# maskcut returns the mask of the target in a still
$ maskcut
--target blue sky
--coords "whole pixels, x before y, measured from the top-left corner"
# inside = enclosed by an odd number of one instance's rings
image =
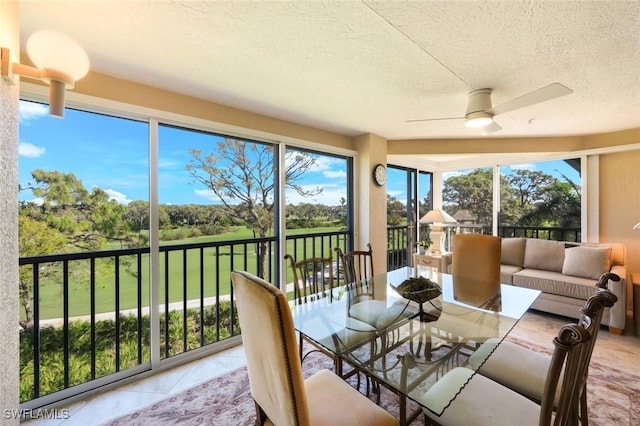
[[[148,127],[147,123],[83,112],[67,109],[63,120],[48,116],[48,106],[30,102],[20,102],[19,182],[24,186],[32,182],[31,173],[36,168],[74,173],[88,189],[96,186],[103,189],[119,202],[126,203],[133,200],[148,200]],[[159,199],[162,204],[210,204],[219,202],[206,187],[194,181],[184,168],[190,161],[189,148],[198,148],[209,154],[214,147],[218,137],[206,134],[165,127],[161,127],[159,134]],[[306,189],[322,187],[322,194],[305,199],[293,191],[287,191],[287,201],[292,204],[306,202],[339,205],[341,196],[346,198],[346,159],[319,155],[314,166],[300,183]],[[34,197],[29,191],[22,191],[19,200],[30,200]]]
[[[20,184],[24,186],[31,182],[31,171],[37,168],[74,173],[88,190],[96,186],[105,190],[115,199],[124,204],[133,200],[148,200],[148,127],[147,123],[67,109],[64,119],[49,117],[47,105],[22,101],[20,105],[20,131],[19,160]],[[161,127],[159,147],[159,198],[161,204],[211,204],[219,202],[204,185],[196,184],[184,168],[190,161],[189,148],[200,148],[207,154],[214,148],[217,138],[208,134]],[[298,204],[302,202],[339,205],[342,197],[346,198],[346,163],[345,159],[321,155],[317,157],[317,162],[300,183],[306,189],[323,188],[322,194],[305,199],[294,191],[289,190],[286,195],[288,204]],[[541,170],[560,178],[559,171],[568,175],[571,179],[579,182],[579,174],[561,161],[517,165],[509,167]],[[390,172],[387,187],[388,193],[400,200],[405,198],[405,178],[397,179]],[[21,191],[20,200],[30,200],[34,197],[29,191]]]

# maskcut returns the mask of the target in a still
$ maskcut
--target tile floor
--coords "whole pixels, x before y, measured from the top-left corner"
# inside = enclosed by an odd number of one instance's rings
[[[29,426],[75,426],[89,426],[102,424],[120,416],[156,402],[208,380],[245,365],[245,358],[243,349],[241,345],[221,352],[171,369],[104,393],[99,394],[64,407],[65,411],[61,408],[54,412],[59,419],[35,419],[21,423]],[[60,417],[69,417],[64,419]]]
[[[68,419],[48,420],[40,419],[23,422],[29,426],[70,426],[74,425],[85,426],[99,425],[150,404],[244,365],[245,360],[242,346],[237,346],[214,355],[173,368],[169,370],[67,406],[69,415]],[[632,322],[629,320],[623,336],[610,334],[604,327],[600,333],[593,356],[594,360],[640,375],[640,365],[637,361],[640,350],[640,337],[635,337]],[[520,334],[543,345],[553,347],[552,340],[561,326],[575,320],[529,311],[511,332],[516,335]]]

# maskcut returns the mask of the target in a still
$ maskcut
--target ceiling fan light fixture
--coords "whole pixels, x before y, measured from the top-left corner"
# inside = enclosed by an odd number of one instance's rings
[[[487,126],[493,122],[493,116],[489,113],[482,111],[471,113],[466,116],[465,126],[472,128],[481,128]]]

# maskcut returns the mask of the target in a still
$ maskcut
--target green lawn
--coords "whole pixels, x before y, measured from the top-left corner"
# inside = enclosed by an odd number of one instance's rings
[[[235,248],[232,256],[228,247],[223,247],[216,253],[214,248],[203,249],[203,257],[204,297],[212,297],[218,294],[229,294],[230,274],[231,269],[241,269],[256,273],[257,258],[254,247],[248,247],[245,264],[245,254],[240,247]],[[170,303],[200,298],[200,250],[188,250],[186,257],[187,273],[186,296],[184,290],[183,251],[170,252],[168,259],[169,268],[168,291]],[[90,311],[90,290],[89,261],[70,262],[69,285],[69,316],[89,315]],[[40,280],[40,319],[63,318],[62,283],[62,268],[60,267],[46,278]],[[96,260],[95,308],[97,313],[114,311],[116,298],[114,266],[112,260]],[[120,292],[119,297],[120,309],[136,308],[138,296],[136,256],[122,257],[120,263]],[[216,241],[230,241],[254,237],[251,231],[245,228],[240,228],[235,231],[221,235],[163,242],[163,244],[181,244]],[[149,290],[149,256],[145,254],[142,258],[141,274],[142,306],[148,306]],[[160,291],[160,300],[164,304],[165,296],[165,255],[161,252],[159,273]],[[295,229],[289,233],[295,235],[319,232],[336,231],[339,227],[330,228]],[[287,245],[287,253],[293,253],[293,244],[289,241]],[[287,282],[291,281],[291,272],[287,266]],[[320,254],[320,243],[316,242],[316,252]],[[308,255],[312,249],[310,240],[307,246]],[[303,249],[299,243],[298,249],[300,257]],[[323,255],[327,255],[328,245]],[[125,267],[126,262],[131,266]]]

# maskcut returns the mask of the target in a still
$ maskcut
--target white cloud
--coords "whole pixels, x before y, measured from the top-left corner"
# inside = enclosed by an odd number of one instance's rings
[[[19,107],[19,111],[20,123],[24,124],[29,121],[48,116],[48,107],[45,105],[37,103],[24,101],[20,101]]]
[[[20,142],[18,148],[19,156],[31,158],[35,158],[39,157],[45,153],[45,148],[34,145],[30,143]]]
[[[44,199],[40,197],[36,197],[30,200],[24,200],[25,203],[32,203],[38,206],[42,206],[44,203]]]
[[[529,170],[531,171],[536,170],[536,165],[532,163],[522,163],[524,164],[512,165],[509,167],[513,170],[519,170],[517,169],[525,170]]]
[[[450,171],[448,172],[443,172],[442,175],[442,180],[445,181],[450,177],[459,176],[463,174],[461,171]]]
[[[218,198],[212,190],[208,189],[194,189],[194,194],[198,196],[206,199],[209,201],[214,202],[218,202],[219,204],[219,200]]]
[[[104,191],[109,195],[110,199],[115,200],[118,204],[122,204],[127,205],[133,200],[129,200],[126,195],[118,191],[112,189],[108,189]]]
[[[339,178],[346,179],[347,173],[346,175],[346,171],[342,170],[327,170],[323,172],[323,176],[330,179],[337,178]]]
[[[320,185],[322,192],[317,195],[309,197],[300,195],[297,191],[287,188],[286,195],[286,205],[297,205],[302,203],[321,204],[329,206],[336,206],[340,205],[340,198],[346,198],[346,190],[344,186],[334,185]],[[308,184],[310,185],[302,185],[303,190],[310,191],[315,191],[319,185]]]

